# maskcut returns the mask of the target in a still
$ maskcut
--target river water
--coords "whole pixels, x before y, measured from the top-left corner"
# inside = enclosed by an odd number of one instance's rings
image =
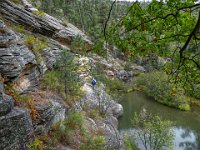
[[[172,121],[175,125],[175,127],[173,128],[175,135],[173,143],[174,143],[174,150],[200,150],[200,110],[194,107],[191,111],[187,112],[182,111],[172,108],[165,106],[154,101],[150,98],[139,92],[133,92],[135,93],[130,93],[126,94],[120,98],[120,102],[123,106],[124,108],[124,112],[123,116],[119,119],[119,131],[122,132],[126,131],[130,133],[135,130],[132,127],[131,123],[131,119],[132,119],[135,112],[139,113],[142,109],[146,109],[150,114],[157,115],[162,118],[165,119]]]

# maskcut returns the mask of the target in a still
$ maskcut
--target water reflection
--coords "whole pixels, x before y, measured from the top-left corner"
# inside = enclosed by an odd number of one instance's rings
[[[173,121],[175,124],[175,128],[174,126],[173,130],[175,134],[174,141],[174,150],[200,150],[200,119],[199,115],[200,111],[194,110],[190,112],[184,112],[171,108],[165,106],[157,103],[140,93],[130,93],[132,94],[128,94],[123,97],[121,102],[124,108],[124,113],[123,117],[119,119],[119,130],[122,132],[128,131],[130,135],[134,130],[132,129],[131,120],[133,116],[134,112],[135,112],[139,113],[143,108],[147,109],[149,113],[155,114],[161,117],[161,118]],[[139,148],[143,149],[140,145]]]
[[[198,150],[196,137],[195,133],[191,130],[190,129],[182,128],[177,128],[173,129],[175,134],[174,145],[174,149],[177,150]]]

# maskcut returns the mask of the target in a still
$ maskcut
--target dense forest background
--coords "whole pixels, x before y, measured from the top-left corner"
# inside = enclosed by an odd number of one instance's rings
[[[92,40],[95,41],[99,40],[99,38],[102,38],[105,24],[108,17],[109,11],[113,2],[109,0],[56,0],[42,0],[40,1],[33,1],[36,7],[45,12],[49,14],[71,23],[75,25],[92,37]],[[131,4],[130,2],[117,2],[114,6],[110,17],[109,24],[110,25],[114,22],[118,21],[120,18],[126,14],[128,6],[132,5]]]
[[[195,88],[199,81],[199,53],[198,30],[199,26],[198,21],[198,12],[199,4],[195,4],[196,0],[186,1],[173,1],[169,0],[166,4],[163,2],[154,1],[146,3],[142,2],[132,2],[118,1],[114,2],[109,0],[60,0],[40,0],[36,1],[33,1],[34,5],[41,10],[49,14],[59,18],[65,22],[71,22],[91,37],[92,40],[95,44],[93,51],[104,56],[106,54],[105,47],[105,42],[110,44],[110,50],[116,47],[118,48],[114,50],[114,54],[118,55],[125,54],[129,58],[134,58],[139,55],[140,56],[152,55],[153,54],[170,59],[172,63],[168,63],[164,69],[167,74],[171,76],[171,82],[178,84],[191,93]],[[105,26],[106,28],[106,34],[105,31]]]
[[[198,110],[194,119],[199,118],[200,106],[200,51],[199,46],[200,42],[200,3],[196,0],[153,0],[147,3],[137,1],[133,2],[102,0],[32,0],[33,7],[21,0],[2,0],[0,3],[0,17],[10,29],[16,32],[16,37],[20,36],[21,43],[19,44],[14,40],[16,51],[12,46],[9,35],[15,33],[3,28],[0,32],[4,37],[9,39],[4,43],[0,41],[0,46],[6,47],[2,50],[6,52],[11,49],[15,50],[12,55],[5,53],[4,57],[9,63],[2,63],[2,70],[11,68],[3,66],[8,64],[21,53],[22,49],[17,47],[22,43],[27,49],[28,53],[32,54],[34,62],[27,62],[27,68],[23,70],[22,66],[18,76],[13,77],[12,68],[10,78],[7,82],[7,70],[4,71],[5,81],[2,79],[5,89],[6,94],[11,96],[16,100],[16,105],[29,108],[34,123],[38,114],[34,103],[34,99],[39,105],[42,101],[30,93],[30,97],[23,94],[27,91],[17,91],[18,83],[25,83],[22,86],[28,87],[29,76],[24,79],[23,77],[33,73],[37,82],[33,87],[38,86],[39,90],[43,90],[45,96],[48,92],[58,94],[70,110],[69,117],[54,126],[51,130],[49,136],[44,139],[34,140],[32,147],[42,147],[40,140],[46,142],[44,145],[48,147],[55,147],[59,144],[68,145],[84,150],[93,149],[107,149],[105,137],[102,131],[90,135],[84,126],[91,127],[89,122],[85,124],[87,117],[94,120],[106,122],[105,118],[112,113],[117,114],[115,119],[117,124],[117,118],[123,114],[123,107],[114,100],[119,100],[122,94],[137,93],[141,93],[146,97],[164,105],[184,111],[193,115],[194,109]],[[152,115],[146,111],[145,107],[134,115],[133,126],[141,129],[136,136],[143,136],[144,144],[147,150],[149,144],[152,150],[158,150],[167,145],[169,147],[173,146],[173,133],[170,132],[173,124],[167,121],[162,122],[160,116]],[[125,146],[137,149],[134,144],[124,138]],[[115,131],[116,137],[113,141],[118,141],[117,125],[110,130]],[[184,124],[191,121],[185,121],[186,117],[176,117],[176,120],[183,119]],[[77,105],[83,108],[81,113],[75,111]],[[149,109],[158,109],[155,103]],[[138,100],[134,94],[130,101]],[[39,73],[37,74],[30,69],[33,67]],[[97,81],[97,85],[91,85],[92,81]],[[86,104],[82,101],[86,102],[91,100],[91,104]],[[1,26],[0,28],[5,26],[3,22],[0,22]],[[114,111],[118,111],[118,113],[109,112],[109,110]],[[85,94],[90,96],[83,98]],[[93,108],[93,102],[95,102],[95,107]],[[13,81],[14,77],[18,81]],[[129,109],[134,109],[130,105]],[[81,137],[79,142],[77,137]],[[13,56],[11,59],[7,56]],[[44,62],[46,66],[43,67]],[[152,141],[152,139],[159,143]]]

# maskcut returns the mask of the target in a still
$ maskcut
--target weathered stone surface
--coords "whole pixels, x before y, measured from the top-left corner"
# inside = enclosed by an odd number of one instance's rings
[[[19,41],[19,37],[11,30],[7,29],[4,25],[0,25],[1,26],[3,26],[3,28],[1,28],[2,32],[0,32],[0,71],[1,75],[9,79],[9,78],[13,78],[11,79],[18,77],[19,75],[26,66],[28,64],[36,64],[35,57],[33,53],[21,42]],[[2,20],[1,22],[0,20],[0,24],[3,24]]]
[[[3,91],[4,89],[3,84],[0,80],[0,100],[4,99],[3,98]],[[0,74],[0,78],[1,80],[1,76]]]
[[[66,46],[61,44],[55,40],[51,39],[49,39],[47,40],[48,46],[49,47],[43,50],[41,55],[43,56],[43,59],[46,65],[47,69],[52,70],[55,65],[57,61],[60,57],[60,53],[62,49],[70,49]]]
[[[123,150],[125,149],[123,141],[120,136],[117,129],[118,122],[117,118],[111,115],[112,116],[107,116],[106,118],[98,120],[94,120],[90,118],[87,118],[86,122],[88,127],[91,130],[89,131],[94,133],[100,131],[105,135],[106,141],[106,148],[109,149]]]
[[[2,96],[0,99],[0,149],[3,150],[26,150],[28,145],[33,140],[34,136],[33,128],[31,118],[28,111],[24,109],[16,108],[14,108],[13,98],[3,93],[3,86],[1,82],[0,83],[0,92]]]
[[[8,96],[9,95],[2,94],[2,99],[0,99],[0,117],[5,115],[9,113],[10,111],[11,113],[11,108],[12,110],[14,106],[12,97]]]
[[[55,94],[54,94],[50,92],[36,91],[31,93],[33,101],[34,101],[36,106],[36,110],[38,114],[38,116],[36,120],[33,120],[34,127],[38,133],[44,132],[42,131],[39,130],[44,130],[46,133],[52,125],[66,118],[67,109],[63,102],[63,101],[60,97]]]
[[[106,76],[114,77],[115,75],[113,71],[109,70],[108,70],[106,74],[108,75]]]
[[[85,96],[77,103],[76,104],[75,108],[78,110],[82,110],[83,106],[84,107],[91,109],[96,109],[103,113],[107,114],[111,114],[115,116],[116,117],[120,117],[123,113],[123,107],[119,104],[117,103],[106,93],[102,84],[98,85],[98,87],[94,87],[96,88],[93,90],[92,85],[88,83],[85,83],[82,88],[82,89],[85,94]]]
[[[117,77],[122,80],[125,81],[126,81],[132,77],[132,76],[133,75],[128,72],[124,70],[120,70],[117,74]]]
[[[45,63],[48,69],[53,69],[54,65],[55,65],[57,60],[59,57],[60,49],[56,47],[52,48],[48,48],[43,50],[42,55],[43,55],[45,59]]]
[[[3,22],[0,22],[0,24],[1,24],[3,25],[0,25],[2,28],[0,30],[1,30],[0,35],[0,46],[1,48],[5,48],[9,46],[11,44],[15,43],[18,39],[18,38],[15,33],[11,30],[6,29],[4,25],[3,24]]]
[[[145,68],[139,65],[135,64],[131,65],[128,69],[128,71],[133,77],[136,76],[140,75],[142,73],[146,72]]]
[[[28,145],[33,140],[34,136],[32,124],[30,116],[27,110],[25,110],[18,108],[14,108],[11,112],[4,116],[1,116],[0,119],[0,149],[5,150],[26,150]]]
[[[115,103],[117,104],[113,105],[112,110],[114,116],[118,118],[119,117],[123,115],[123,108],[121,104]]]
[[[20,91],[22,93],[26,93],[32,91],[33,89],[37,89],[37,87],[39,84],[39,78],[41,77],[41,73],[36,65],[26,65],[26,68],[20,72],[20,74],[16,80],[16,84],[18,91]]]
[[[45,13],[44,16],[39,16],[32,13],[33,11],[37,11],[37,9],[35,9],[30,5],[28,3],[24,3],[26,7],[24,9],[6,0],[4,1],[0,1],[0,11],[1,13],[6,19],[11,21],[15,23],[19,23],[24,25],[30,28],[34,29],[34,31],[40,33],[44,35],[53,37],[57,40],[63,43],[68,45],[72,40],[78,36],[81,37],[84,42],[88,45],[92,45],[92,43],[88,37],[81,31],[77,28],[71,24],[69,23],[65,25],[59,20]]]
[[[65,41],[69,42],[66,44],[70,44],[73,40],[74,38],[81,37],[83,41],[85,41],[88,45],[92,45],[92,43],[85,34],[73,25],[69,23],[68,23],[66,27],[55,34],[54,37],[56,39],[62,43],[65,43]]]

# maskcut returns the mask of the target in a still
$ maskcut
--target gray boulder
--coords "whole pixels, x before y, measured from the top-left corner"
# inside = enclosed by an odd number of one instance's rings
[[[2,99],[0,101],[0,117],[5,115],[9,113],[10,111],[11,113],[12,108],[13,110],[14,105],[12,97],[11,97],[7,95],[3,94],[2,97]]]
[[[5,150],[26,150],[29,144],[33,141],[34,135],[31,119],[31,118],[27,110],[22,109],[18,108],[14,108],[13,110],[6,115],[0,117],[0,149]]]
[[[85,95],[80,101],[75,104],[75,109],[79,111],[85,108],[89,108],[89,110],[94,109],[99,110],[99,112],[105,114],[110,115],[110,114],[116,117],[120,117],[123,113],[123,107],[115,101],[113,100],[111,96],[106,93],[104,89],[104,85],[103,84],[99,84],[97,88],[97,85],[93,91],[92,86],[92,85],[86,82],[82,88],[82,89],[85,94]]]
[[[3,93],[2,89],[3,89],[2,83],[0,81],[0,92],[1,96],[0,101],[0,149],[3,150],[26,150],[28,146],[33,140],[34,136],[34,132],[32,124],[31,118],[28,111],[25,109],[18,108],[14,107],[13,101],[12,97],[9,96]]]
[[[48,132],[51,126],[60,121],[65,119],[67,114],[67,107],[65,106],[63,101],[62,98],[61,98],[55,94],[48,92],[42,92],[36,91],[31,93],[32,95],[32,99],[35,101],[37,101],[35,105],[36,105],[36,111],[38,115],[37,117],[33,122],[34,127],[37,134],[40,134],[44,132]]]
[[[132,76],[132,74],[124,70],[119,70],[121,71],[117,72],[117,77],[122,80],[125,81],[129,80]]]

